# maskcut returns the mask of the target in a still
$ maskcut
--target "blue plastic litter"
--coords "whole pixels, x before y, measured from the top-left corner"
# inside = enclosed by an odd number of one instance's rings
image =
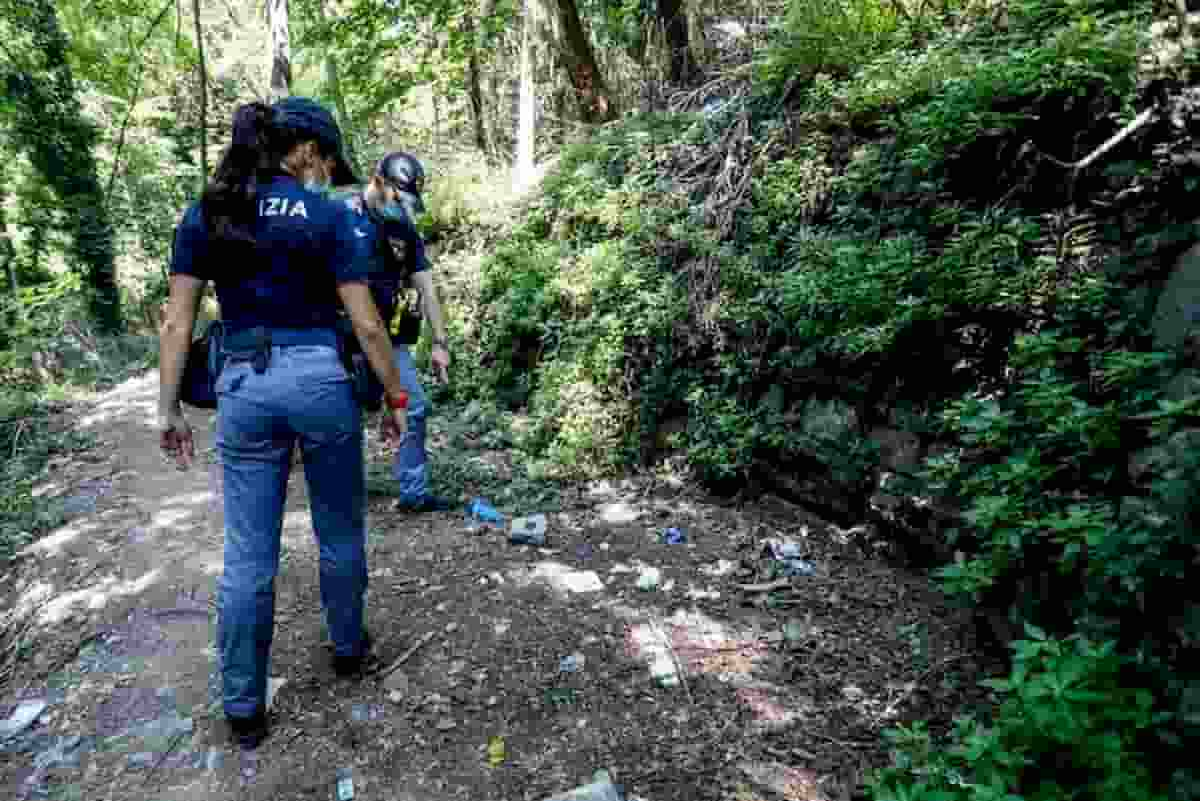
[[[663,543],[671,545],[686,543],[688,540],[687,534],[676,527],[671,527],[662,532],[661,538]]]
[[[479,521],[489,523],[501,523],[504,519],[502,514],[482,498],[476,498],[467,506],[467,514],[472,518]]]

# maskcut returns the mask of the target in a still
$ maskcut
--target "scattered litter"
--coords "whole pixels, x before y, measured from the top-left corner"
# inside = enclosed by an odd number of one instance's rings
[[[576,699],[575,689],[571,688],[550,688],[545,693],[545,700],[551,706],[566,705],[573,704]]]
[[[663,543],[669,545],[682,544],[688,542],[688,537],[686,533],[675,527],[671,527],[661,533],[660,538]]]
[[[514,518],[511,524],[510,535],[510,541],[514,544],[529,544],[542,547],[546,542],[547,519],[544,514],[536,514],[526,517]]]
[[[559,673],[575,673],[585,665],[586,657],[581,653],[577,652],[560,658]]]
[[[348,768],[340,768],[337,772],[336,797],[338,801],[351,801],[354,797],[354,789],[352,775],[352,769]]]
[[[553,563],[542,563],[534,571],[532,577],[546,582],[556,589],[562,591],[577,594],[596,592],[604,590],[604,583],[595,571],[578,571]]]
[[[272,709],[279,690],[286,684],[288,680],[284,678],[270,677],[268,681],[266,696],[266,707],[268,711]]]
[[[457,723],[453,719],[447,718],[443,718],[436,723],[436,728],[440,731],[449,731],[454,729],[457,727]]]
[[[9,739],[21,733],[31,726],[48,706],[47,700],[33,700],[20,703],[9,718],[0,722],[0,741]]]
[[[484,499],[480,498],[475,498],[467,507],[467,515],[474,520],[486,523],[498,524],[503,522],[503,515]]]
[[[798,576],[810,576],[815,574],[816,570],[814,565],[802,558],[803,553],[799,544],[791,541],[777,540],[767,540],[764,546],[764,552],[768,553],[778,564],[782,575],[791,577]]]
[[[611,547],[608,542],[602,542],[599,547],[601,551],[607,552]]]
[[[381,705],[375,704],[353,704],[351,714],[352,719],[357,722],[368,722],[383,719],[386,715],[386,711]]]
[[[499,736],[494,736],[489,739],[487,750],[489,767],[496,768],[503,764],[506,759],[506,744],[504,738]]]
[[[626,502],[618,501],[601,505],[597,510],[600,517],[604,522],[613,525],[623,525],[632,523],[641,517],[641,512]]]
[[[644,591],[651,591],[657,589],[661,581],[661,570],[656,567],[644,567],[641,571],[636,584],[638,589]]]
[[[605,770],[598,770],[594,775],[591,783],[574,789],[564,794],[556,795],[544,801],[626,801],[621,788],[613,784],[609,772]]]

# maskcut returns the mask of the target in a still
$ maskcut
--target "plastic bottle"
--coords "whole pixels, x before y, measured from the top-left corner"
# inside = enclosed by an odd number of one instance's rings
[[[544,514],[536,514],[527,517],[517,518],[512,521],[510,536],[510,542],[514,544],[528,544],[542,547],[546,542],[547,519]]]
[[[467,507],[467,515],[476,520],[487,523],[501,523],[504,517],[493,507],[488,502],[481,498],[475,498]]]
[[[352,769],[348,768],[342,768],[337,770],[337,778],[335,794],[336,801],[351,801],[354,797],[354,790],[352,774]]]

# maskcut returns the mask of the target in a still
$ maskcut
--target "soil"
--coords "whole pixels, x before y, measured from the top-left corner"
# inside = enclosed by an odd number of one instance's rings
[[[95,800],[334,799],[339,770],[349,769],[354,799],[400,801],[544,799],[585,783],[605,768],[630,797],[656,801],[850,799],[887,756],[882,730],[916,717],[943,721],[983,699],[975,686],[987,666],[976,652],[970,620],[932,590],[928,578],[892,568],[860,550],[851,535],[775,498],[731,506],[682,481],[656,475],[567,486],[550,515],[546,548],[510,544],[504,526],[479,527],[461,513],[400,514],[385,493],[372,496],[368,525],[371,580],[367,613],[381,670],[360,681],[338,680],[331,670],[318,593],[317,558],[300,468],[292,476],[276,602],[271,735],[255,753],[241,753],[231,743],[219,706],[215,665],[215,578],[222,569],[221,493],[208,416],[192,415],[203,457],[189,472],[163,462],[152,426],[158,376],[152,374],[127,382],[78,410],[79,425],[101,444],[84,458],[53,464],[39,493],[69,505],[74,518],[24,551],[0,587],[7,613],[0,621],[0,722],[33,699],[47,704],[33,726],[0,744],[0,782],[17,797]],[[793,540],[812,567],[811,575],[780,576],[780,563],[762,549],[770,538]],[[441,434],[429,447],[435,472],[466,456]],[[511,452],[482,450],[470,456],[512,466]],[[679,527],[687,542],[663,543],[666,528]],[[643,590],[648,567],[661,571],[657,586]],[[511,504],[508,515],[542,511]]]

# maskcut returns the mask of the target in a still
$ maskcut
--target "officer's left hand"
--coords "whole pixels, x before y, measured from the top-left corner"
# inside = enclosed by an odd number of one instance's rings
[[[439,378],[442,384],[449,384],[449,375],[448,371],[451,359],[448,349],[441,345],[434,345],[431,351],[431,361],[436,369]]]

